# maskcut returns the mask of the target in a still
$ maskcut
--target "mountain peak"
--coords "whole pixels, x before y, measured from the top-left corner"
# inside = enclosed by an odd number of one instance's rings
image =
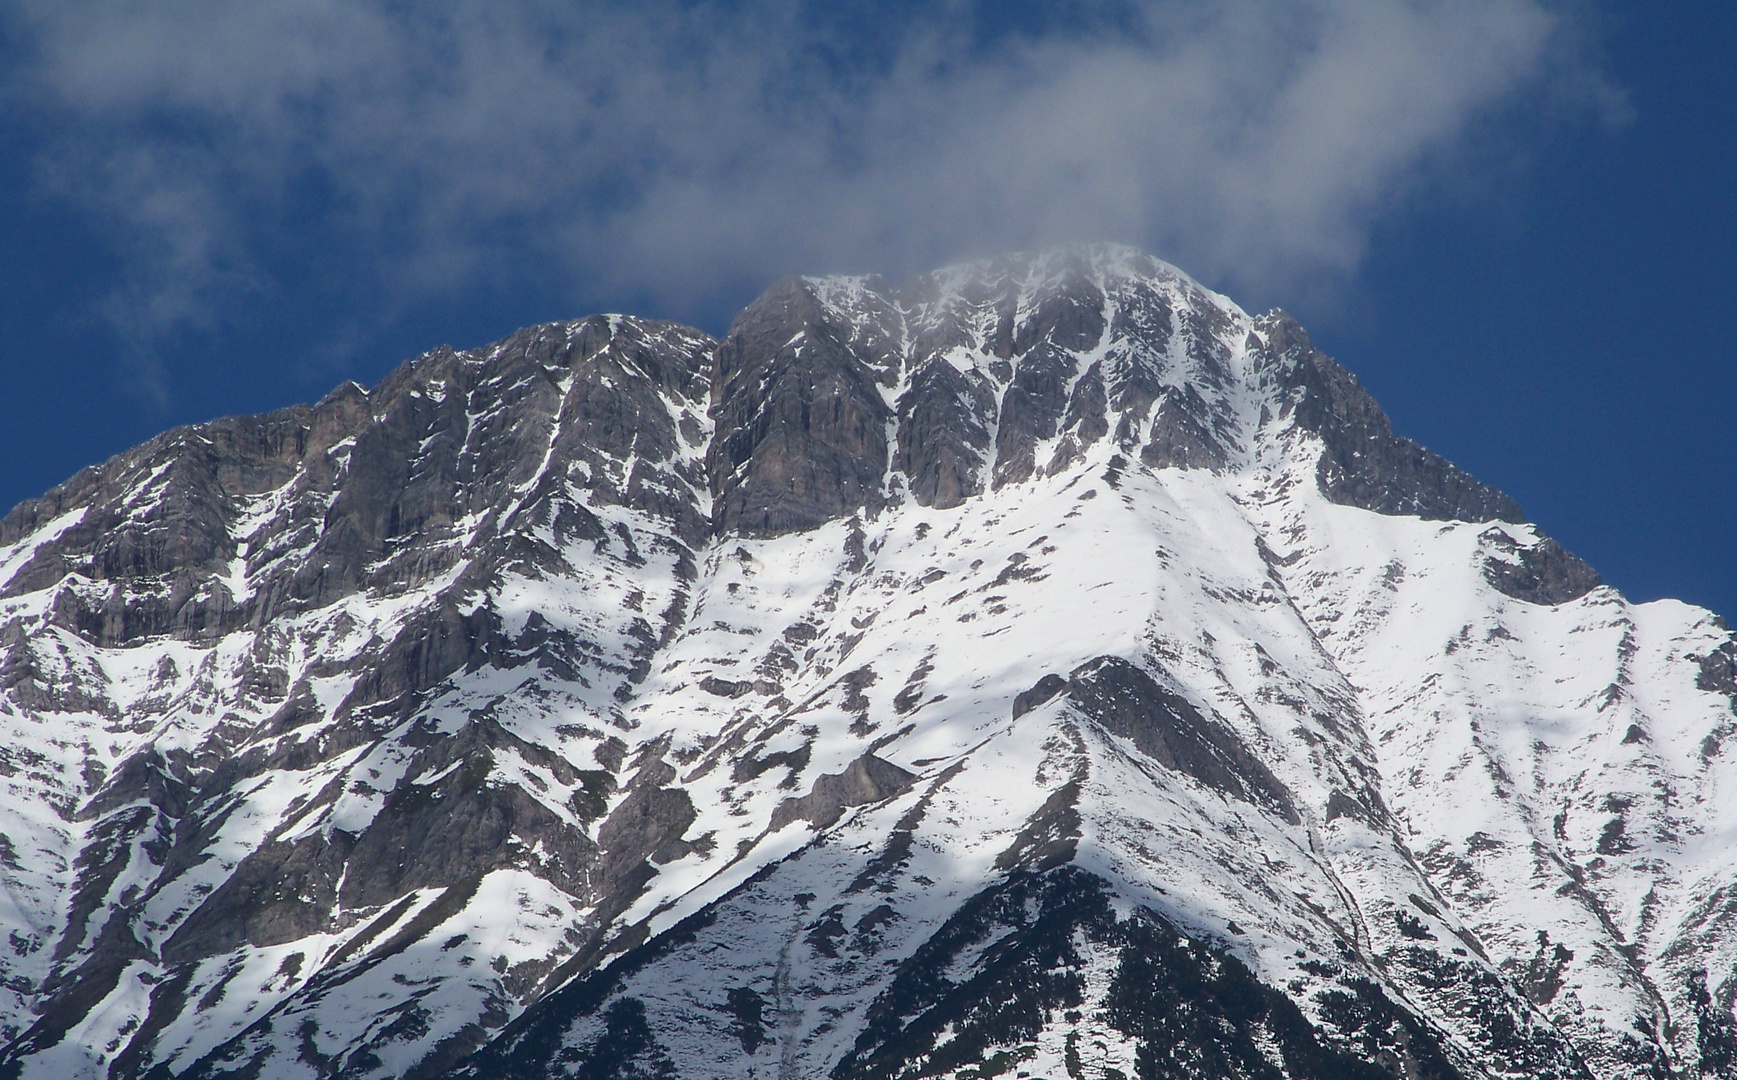
[[[1469,520],[1525,521],[1517,504],[1422,447],[1395,435],[1385,414],[1351,374],[1313,348],[1301,326],[1280,311],[1256,318],[1161,261],[1124,246],[1097,245],[963,263],[894,288],[876,277],[794,279],[775,287],[743,312],[720,349],[715,411],[721,426],[711,465],[721,527],[763,534],[803,527],[908,495],[922,505],[951,506],[977,494],[1088,460],[1094,447],[1139,458],[1147,466],[1245,470],[1276,467],[1276,454],[1306,460],[1331,498],[1377,511]]]
[[[790,278],[745,308],[724,337],[620,315],[542,325],[474,350],[431,349],[368,390],[348,383],[314,405],[178,429],[82,473],[0,521],[0,915],[0,1075],[78,1077],[820,1076],[1169,1075],[1163,1070],[1311,1078],[1659,1077],[1729,1061],[1737,858],[1701,838],[1727,833],[1737,640],[1711,614],[1677,604],[1631,605],[1494,491],[1396,433],[1366,391],[1281,311],[1254,317],[1158,261],[1124,248],[1087,248],[969,263],[895,286],[870,278]]]

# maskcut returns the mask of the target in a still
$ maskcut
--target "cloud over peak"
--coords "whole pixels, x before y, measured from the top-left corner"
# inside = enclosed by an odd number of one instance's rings
[[[7,98],[47,118],[40,182],[112,234],[125,270],[109,309],[126,333],[145,337],[197,322],[314,259],[403,304],[512,279],[530,264],[584,296],[643,295],[678,314],[792,270],[917,270],[968,254],[1078,240],[1117,239],[1150,248],[1210,281],[1268,289],[1307,275],[1353,271],[1372,230],[1433,162],[1452,156],[1482,119],[1589,73],[1569,48],[1570,20],[1544,0],[1079,0],[1067,5],[992,5],[953,0],[841,5],[792,0],[391,4],[383,0],[103,5],[12,0],[6,19],[18,46]]]

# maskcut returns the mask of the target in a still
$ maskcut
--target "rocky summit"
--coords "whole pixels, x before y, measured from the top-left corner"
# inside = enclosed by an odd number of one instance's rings
[[[1371,396],[1282,312],[1253,317],[1164,263],[1123,248],[1088,248],[951,267],[896,288],[876,278],[790,279],[743,311],[722,341],[685,327],[614,315],[535,327],[478,350],[420,355],[371,389],[348,383],[315,405],[176,429],[73,478],[0,522],[0,1078],[193,1078],[1140,1078],[1681,1078],[1737,1076],[1737,637],[1713,613],[1672,601],[1633,605],[1527,520],[1515,502],[1395,432]]]

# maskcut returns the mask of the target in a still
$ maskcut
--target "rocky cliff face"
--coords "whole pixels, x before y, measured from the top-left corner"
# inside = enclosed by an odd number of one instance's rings
[[[953,267],[897,289],[875,279],[795,279],[772,288],[718,341],[681,327],[613,316],[529,329],[486,349],[419,356],[372,390],[346,385],[315,406],[176,430],[79,476],[0,521],[0,881],[0,1075],[39,1077],[1272,1077],[1737,1076],[1734,814],[1737,638],[1711,614],[1672,602],[1632,606],[1495,492],[1393,430],[1373,399],[1281,312],[1254,318],[1153,258],[1103,247]]]

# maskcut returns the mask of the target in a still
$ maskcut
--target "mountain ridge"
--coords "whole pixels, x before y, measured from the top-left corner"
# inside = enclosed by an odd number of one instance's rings
[[[174,430],[17,507],[0,522],[0,715],[5,737],[5,1067],[15,1076],[749,1075],[774,1066],[780,1075],[1121,1075],[1657,1076],[1731,1069],[1730,862],[1719,853],[1723,746],[1737,712],[1730,629],[1686,604],[1630,605],[1496,493],[1395,432],[1372,398],[1281,312],[1256,318],[1148,255],[1101,247],[989,260],[894,287],[870,278],[792,279],[771,288],[717,341],[688,328],[612,315],[534,327],[475,351],[431,350],[369,390],[347,383],[317,404]]]

